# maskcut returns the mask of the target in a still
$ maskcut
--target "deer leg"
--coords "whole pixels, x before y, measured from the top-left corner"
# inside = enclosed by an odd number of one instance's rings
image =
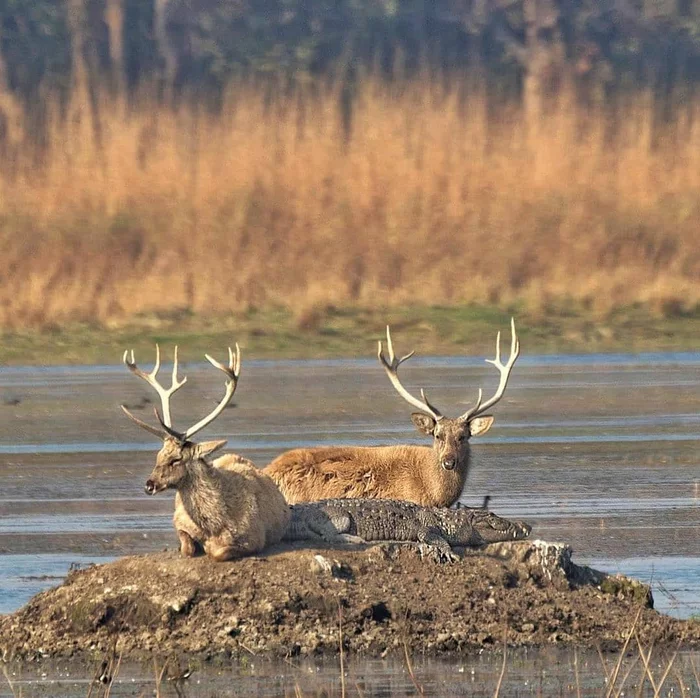
[[[177,534],[180,542],[180,553],[182,557],[193,557],[198,553],[199,547],[196,541],[184,530],[177,530]]]

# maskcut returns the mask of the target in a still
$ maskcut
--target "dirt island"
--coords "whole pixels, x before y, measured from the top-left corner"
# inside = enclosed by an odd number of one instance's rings
[[[421,556],[416,546],[395,543],[339,549],[298,544],[274,546],[264,554],[221,564],[204,557],[183,560],[174,551],[131,557],[70,572],[63,585],[38,594],[13,615],[0,616],[0,651],[5,659],[88,656],[115,650],[134,660],[155,653],[196,656],[204,661],[254,655],[289,657],[338,653],[341,641],[345,651],[379,658],[395,651],[447,655],[501,646],[504,640],[512,647],[564,644],[618,650],[633,628],[643,643],[700,648],[700,622],[675,619],[655,612],[650,588],[639,582],[574,564],[569,546],[537,541],[496,543],[479,550],[465,549],[459,562],[444,565]]]

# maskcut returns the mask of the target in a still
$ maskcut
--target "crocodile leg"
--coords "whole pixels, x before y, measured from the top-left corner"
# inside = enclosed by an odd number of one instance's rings
[[[311,517],[308,522],[308,526],[311,531],[326,542],[331,543],[364,544],[366,541],[360,537],[346,533],[351,530],[352,522],[352,518],[348,513],[340,511],[332,511],[325,514],[321,517]]]
[[[417,538],[419,543],[419,548],[422,557],[426,555],[430,555],[438,562],[457,562],[460,558],[453,551],[447,540],[435,529],[426,527],[421,527],[418,532]]]
[[[335,531],[335,541],[343,542],[347,544],[363,544],[367,542],[361,537],[348,533],[352,527],[352,519],[351,515],[345,512],[332,511],[329,515],[330,521]]]
[[[367,541],[361,537],[350,534],[338,534],[337,539],[338,541],[346,544],[359,545],[366,545]]]

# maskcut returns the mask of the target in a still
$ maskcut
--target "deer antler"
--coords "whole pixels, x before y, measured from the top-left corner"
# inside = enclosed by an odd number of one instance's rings
[[[131,372],[148,383],[157,393],[161,400],[164,422],[168,427],[172,426],[170,406],[170,397],[187,382],[186,376],[180,381],[177,376],[178,366],[178,350],[177,345],[174,350],[174,358],[171,387],[167,389],[158,382],[157,377],[160,367],[160,352],[159,345],[156,343],[156,362],[153,369],[150,373],[146,373],[136,365],[135,360],[134,351],[131,349],[131,359],[128,358],[129,352],[128,350],[124,352],[123,359],[124,364],[128,367]],[[127,414],[138,422],[124,407],[122,407]]]
[[[499,330],[496,341],[496,354],[495,359],[491,360],[487,359],[486,362],[495,366],[498,370],[500,374],[500,380],[499,385],[493,397],[481,404],[482,392],[480,388],[478,397],[475,405],[462,415],[459,419],[465,421],[482,414],[501,399],[505,391],[513,366],[519,355],[520,351],[520,344],[515,330],[514,319],[511,317],[511,347],[509,359],[505,365],[502,364],[500,354],[500,340],[501,334]]]
[[[187,377],[179,381],[177,376],[178,366],[178,350],[175,346],[171,386],[167,389],[158,382],[157,377],[160,367],[160,347],[156,343],[156,360],[153,370],[149,373],[144,372],[136,365],[133,349],[129,360],[129,351],[124,351],[123,361],[132,373],[145,381],[156,391],[160,398],[163,412],[163,419],[162,423],[164,427],[171,427],[172,423],[170,407],[170,397],[187,382]],[[166,436],[167,432],[151,426],[134,416],[125,406],[121,404],[121,408],[127,416],[144,429],[161,438]]]
[[[378,341],[378,357],[384,368],[392,384],[399,394],[410,404],[422,411],[429,414],[436,420],[440,420],[443,416],[428,400],[423,389],[421,391],[422,401],[417,398],[408,392],[401,383],[397,375],[398,368],[402,363],[412,357],[415,352],[413,351],[399,359],[395,355],[391,338],[389,325],[386,330],[387,340],[387,346],[389,357],[388,362],[383,353],[382,341]]]
[[[511,350],[509,358],[505,365],[501,362],[500,347],[500,330],[497,335],[495,360],[485,360],[496,367],[500,374],[500,382],[495,394],[487,402],[482,403],[483,391],[479,389],[475,405],[457,419],[464,421],[469,420],[483,413],[500,400],[504,393],[514,364],[520,354],[520,344],[515,330],[514,319],[511,317]],[[398,360],[394,353],[389,327],[387,325],[387,335],[388,359],[384,356],[381,341],[379,343],[378,357],[394,387],[405,400],[422,411],[428,413],[437,420],[442,419],[443,415],[427,400],[424,390],[421,389],[422,401],[409,393],[400,382],[397,372],[399,366],[413,355],[413,351]]]
[[[216,419],[221,412],[226,408],[233,396],[237,387],[240,374],[241,357],[239,345],[235,344],[236,349],[235,354],[230,347],[228,348],[229,356],[229,362],[227,366],[218,362],[209,355],[205,353],[205,358],[216,368],[220,370],[228,376],[225,386],[225,394],[217,406],[212,412],[194,425],[187,429],[183,436],[185,440],[189,439]]]
[[[150,425],[136,417],[123,405],[120,406],[123,412],[133,421],[141,427],[146,430],[150,433],[160,438],[165,438],[169,433],[163,429],[158,429]]]
[[[154,388],[161,398],[161,402],[163,413],[163,417],[156,407],[154,411],[161,426],[160,430],[137,418],[124,405],[120,406],[127,416],[140,426],[156,436],[163,438],[170,436],[182,442],[189,440],[194,435],[216,419],[229,403],[236,389],[240,373],[241,358],[239,345],[235,344],[236,349],[235,354],[229,346],[229,364],[225,365],[220,363],[205,353],[205,357],[210,363],[228,376],[225,387],[225,394],[215,409],[207,416],[183,432],[176,431],[172,425],[169,399],[171,395],[183,385],[187,379],[178,380],[177,375],[178,362],[177,357],[177,347],[175,348],[171,387],[167,389],[160,385],[156,378],[160,365],[160,352],[157,344],[156,365],[150,373],[146,373],[136,366],[133,351],[131,353],[131,361],[128,360],[128,350],[124,355],[124,362],[133,373],[147,382]]]

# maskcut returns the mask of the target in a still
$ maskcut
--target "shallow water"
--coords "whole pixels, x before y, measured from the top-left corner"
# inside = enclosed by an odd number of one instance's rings
[[[601,657],[594,653],[580,653],[575,656],[569,651],[549,649],[537,651],[521,650],[507,654],[504,671],[502,654],[495,652],[450,662],[418,657],[413,658],[410,664],[394,659],[377,660],[351,659],[344,664],[343,679],[346,695],[379,698],[418,695],[420,689],[426,696],[451,696],[492,697],[502,671],[501,696],[575,696],[589,697],[605,695],[610,685],[605,679],[604,661],[608,672],[612,671],[618,658],[615,654]],[[258,698],[270,698],[278,696],[343,696],[339,661],[266,662],[251,656],[249,660],[233,666],[195,668],[188,680],[176,683],[168,680],[169,670],[167,666],[160,684],[160,696],[254,696]],[[85,698],[99,663],[87,671],[69,663],[13,666],[8,674],[15,696]],[[114,697],[156,695],[157,676],[164,668],[160,662],[153,665],[122,664],[109,693]],[[680,653],[673,661],[673,674],[659,696],[697,696],[698,692],[693,683],[693,657]],[[639,691],[640,667],[633,656],[624,660],[616,684],[618,689],[629,669],[624,695],[649,696],[655,695],[647,682],[645,690]],[[650,660],[650,670],[658,686],[670,660],[666,657]],[[0,684],[0,698],[11,698],[13,694],[7,684]],[[684,692],[678,691],[677,675],[683,677]],[[100,695],[93,686],[93,696]]]
[[[683,618],[700,612],[700,354],[652,354],[521,357],[504,398],[494,410],[496,424],[486,436],[472,441],[473,467],[462,501],[477,506],[488,493],[494,512],[530,521],[536,537],[572,543],[576,561],[652,582],[657,608]],[[2,369],[0,382],[0,614],[14,611],[38,591],[58,583],[72,565],[100,562],[122,555],[177,547],[171,526],[172,494],[148,497],[142,491],[159,444],[122,416],[118,403],[130,404],[144,420],[152,418],[149,389],[120,366],[94,367]],[[396,395],[375,361],[245,361],[234,408],[226,411],[205,433],[206,438],[228,438],[230,448],[263,465],[282,450],[302,445],[341,443],[363,445],[426,441],[414,432],[409,417],[411,409]],[[494,391],[497,373],[475,358],[416,359],[404,368],[404,381],[411,390],[422,386],[447,415],[464,411],[480,386]],[[187,426],[213,407],[223,388],[218,372],[202,364],[183,365],[189,384],[172,400],[176,426]]]

